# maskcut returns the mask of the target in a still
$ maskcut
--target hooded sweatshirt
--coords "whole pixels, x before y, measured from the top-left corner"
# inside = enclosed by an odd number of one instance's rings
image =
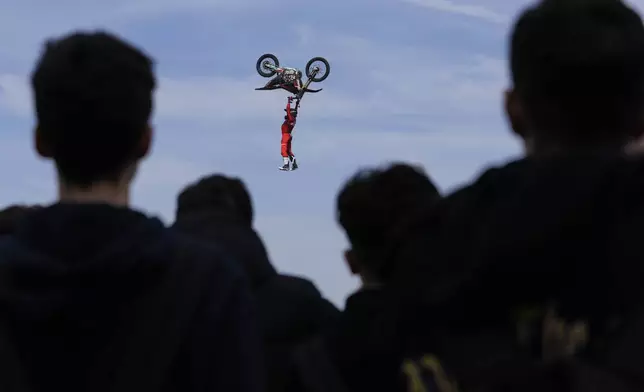
[[[423,215],[413,217],[404,229],[398,230],[392,253],[398,265],[396,290],[391,313],[385,319],[396,319],[384,351],[398,357],[396,363],[400,364],[402,359],[428,353],[437,354],[454,369],[473,368],[540,358],[540,347],[518,347],[514,312],[553,305],[562,317],[569,321],[582,320],[590,325],[590,341],[579,354],[594,364],[627,373],[643,375],[644,363],[640,354],[644,348],[644,256],[641,245],[641,236],[644,231],[644,158],[604,154],[579,154],[542,159],[527,158],[488,170],[473,183],[455,192]]]
[[[291,352],[294,347],[331,327],[340,315],[336,307],[324,298],[312,282],[303,278],[279,274],[271,263],[264,245],[258,234],[253,229],[225,211],[214,209],[205,209],[178,216],[173,228],[207,242],[219,244],[239,263],[246,273],[251,283],[251,288],[257,305],[258,319],[266,349],[268,372],[269,391],[283,391],[292,371]]]
[[[261,353],[245,277],[238,267],[215,247],[208,247],[180,236],[165,228],[161,222],[129,209],[103,205],[56,204],[32,213],[14,234],[0,240],[0,313],[2,317],[2,342],[12,344],[18,362],[1,354],[0,372],[20,372],[32,391],[58,390],[73,391],[93,391],[112,390],[113,369],[127,389],[175,391],[263,391]]]

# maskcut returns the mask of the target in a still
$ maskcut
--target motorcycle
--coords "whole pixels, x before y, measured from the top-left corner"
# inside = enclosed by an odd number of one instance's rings
[[[301,76],[301,71],[295,68],[285,67],[281,67],[279,60],[275,55],[268,53],[259,57],[256,64],[256,69],[259,75],[266,78],[275,77],[266,86],[255,90],[266,90],[283,89],[294,94],[299,103],[301,99],[306,92],[317,93],[323,89],[314,90],[309,88],[312,82],[319,83],[327,79],[330,71],[330,66],[328,61],[322,57],[313,57],[306,63],[305,72],[307,79],[299,90],[295,87],[294,83],[297,78]]]

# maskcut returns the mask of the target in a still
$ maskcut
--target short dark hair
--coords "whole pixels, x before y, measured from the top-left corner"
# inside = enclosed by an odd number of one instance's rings
[[[420,169],[404,163],[394,163],[388,167],[362,170],[349,179],[338,194],[337,201],[337,220],[345,231],[353,250],[358,253],[361,259],[380,279],[387,280],[382,258],[388,245],[389,237],[398,225],[416,210],[440,199],[439,192],[428,176]]]
[[[242,180],[238,178],[229,177],[219,174],[214,174],[200,179],[182,190],[178,197],[176,217],[187,214],[203,212],[206,209],[225,210],[232,213],[245,224],[252,227],[254,216],[252,202],[250,194],[246,186]]]
[[[137,48],[106,32],[77,32],[58,39],[48,41],[32,75],[32,82],[39,132],[50,151],[61,177],[75,185],[88,186],[95,182],[107,180],[118,180],[126,167],[138,158],[139,143],[149,122],[153,105],[153,91],[156,85],[152,60]]]
[[[510,67],[515,90],[525,104],[525,109],[537,131],[551,134],[538,135],[559,142],[576,143],[583,140],[595,142],[622,142],[637,135],[640,115],[644,106],[644,26],[639,15],[620,0],[544,0],[538,4],[528,9],[518,18],[511,36],[510,53]]]

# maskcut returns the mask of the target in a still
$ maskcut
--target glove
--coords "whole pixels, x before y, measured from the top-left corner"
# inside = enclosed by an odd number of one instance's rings
[[[294,98],[292,97],[288,97],[288,102],[291,103],[292,103],[292,102]]]

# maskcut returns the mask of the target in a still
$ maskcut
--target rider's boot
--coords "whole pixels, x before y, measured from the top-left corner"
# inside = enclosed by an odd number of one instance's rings
[[[298,169],[297,161],[296,160],[294,156],[292,156],[291,158],[290,156],[291,170],[295,170]]]
[[[290,165],[289,158],[287,157],[283,157],[283,165],[279,167],[280,170],[285,171],[289,171],[290,169]]]

